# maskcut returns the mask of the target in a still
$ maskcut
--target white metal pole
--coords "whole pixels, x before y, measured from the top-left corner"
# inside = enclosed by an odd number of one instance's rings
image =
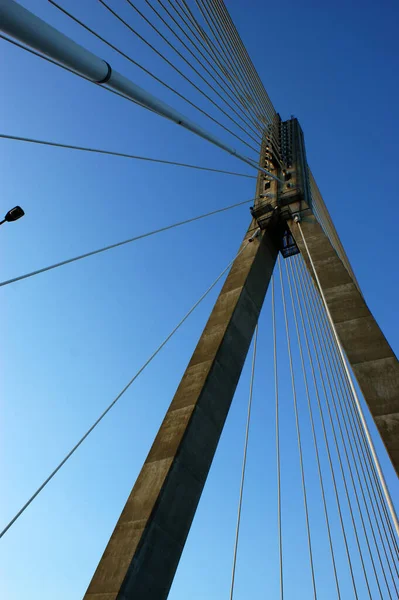
[[[277,181],[284,182],[251,159],[239,153],[232,147],[226,144],[173,108],[111,68],[109,64],[51,26],[13,0],[0,0],[0,29],[5,33],[65,66],[95,83],[105,85],[130,99],[185,128],[215,145],[256,169],[263,172]]]

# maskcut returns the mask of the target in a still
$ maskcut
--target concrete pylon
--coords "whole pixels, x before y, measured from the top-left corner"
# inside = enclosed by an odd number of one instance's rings
[[[396,472],[399,477],[399,363],[397,358],[368,307],[355,281],[314,216],[309,215],[301,221],[301,227],[340,341],[381,436]],[[313,276],[313,272],[297,224],[292,220],[289,225],[296,242],[307,265],[309,272]]]
[[[265,230],[236,258],[184,375],[135,484],[84,597],[85,600],[166,600],[216,449],[245,360],[278,254],[277,245]],[[243,240],[245,246],[258,227],[253,220]]]
[[[309,191],[303,135],[296,118],[281,124],[282,129],[281,144],[287,167],[280,170],[271,129],[266,131],[262,142],[260,166],[284,178],[282,185],[261,173],[257,178],[257,199],[252,213],[254,217],[242,243],[246,248],[236,258],[192,357],[85,595],[83,600],[166,600],[217,446],[244,363],[280,248],[285,258],[300,251],[307,263],[307,254],[293,217],[301,214],[301,225],[339,337],[395,468],[399,473],[399,363],[365,303],[333,224],[328,221],[331,238],[339,250],[339,255],[314,215]],[[288,225],[295,241],[285,244]],[[251,244],[246,244],[260,226],[260,233]],[[280,122],[277,116],[274,131],[280,131]]]

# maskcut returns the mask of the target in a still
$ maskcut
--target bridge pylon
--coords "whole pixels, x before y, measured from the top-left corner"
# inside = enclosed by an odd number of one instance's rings
[[[233,264],[198,343],[85,595],[83,600],[165,600],[168,595],[223,428],[235,392],[279,252],[286,258],[301,252],[309,271],[325,300],[341,345],[348,359],[395,468],[399,474],[399,363],[364,300],[344,250],[321,197],[312,193],[302,130],[296,118],[283,122],[278,118],[264,133],[259,165],[265,170],[258,175],[255,204],[251,209],[252,219]],[[277,180],[264,173],[270,171]]]

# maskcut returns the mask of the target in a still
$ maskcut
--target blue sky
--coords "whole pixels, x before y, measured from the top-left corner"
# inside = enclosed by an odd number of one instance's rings
[[[233,257],[250,218],[246,206],[1,289],[2,321],[2,366],[1,521],[6,523]],[[393,208],[399,137],[397,25],[399,10],[396,2],[309,2],[264,3],[260,0],[235,0],[226,3],[272,100],[283,119],[297,115],[305,133],[308,160],[369,305],[394,349],[399,352],[397,241]],[[0,542],[1,596],[7,600],[31,599],[78,600],[84,592],[171,399],[217,295],[217,287],[55,479]],[[1,228],[2,280],[143,232],[253,197],[254,180],[27,145],[0,139],[2,211],[18,203],[27,211],[24,220]],[[0,132],[195,163],[248,173],[252,170],[223,152],[161,118],[2,42],[3,92],[0,98]],[[249,373],[246,365],[170,596],[172,600],[228,597]],[[254,410],[235,599],[277,597],[274,446],[270,305],[268,296],[261,322]],[[283,519],[286,537],[287,597],[310,598],[310,586],[297,464],[290,390],[283,383],[284,431]],[[44,2],[33,0],[22,4],[114,65],[117,69],[216,133],[211,123]],[[63,4],[187,95],[190,88],[118,24],[93,0],[83,4],[70,0]],[[320,519],[314,465],[307,471],[312,496],[319,579],[323,598],[334,598],[323,536],[317,532]],[[398,483],[387,460],[381,456],[394,497],[398,498]],[[111,2],[134,23],[139,21],[122,0]],[[217,133],[226,141],[233,142],[221,129]],[[306,436],[306,451],[311,455],[311,443]]]

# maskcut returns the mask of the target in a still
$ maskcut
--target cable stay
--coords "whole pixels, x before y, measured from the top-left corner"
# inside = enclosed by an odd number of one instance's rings
[[[380,482],[384,491],[385,498],[390,511],[392,520],[394,524],[396,532],[399,538],[399,522],[394,507],[378,458],[363,412],[346,360],[334,323],[332,319],[324,293],[321,287],[319,279],[305,238],[302,229],[300,222],[297,222],[298,228],[302,238],[306,252],[310,262],[311,266],[323,303],[325,310],[341,356],[346,375],[349,382],[362,425],[365,433],[374,462],[376,468],[379,476]]]
[[[345,387],[346,371],[320,294],[301,256],[294,256],[285,260],[285,279],[288,283],[289,293],[303,380],[303,394],[306,401],[321,502],[331,574],[334,581],[336,598],[344,600],[348,594],[348,585],[342,578],[341,570],[344,564],[337,560],[337,534],[334,530],[334,520],[338,515],[349,571],[353,597],[361,600],[366,597],[371,599],[392,600],[398,596],[398,582],[396,544],[388,532],[391,521],[383,511],[387,501],[377,494],[372,476],[371,452],[367,459],[368,440],[362,435],[362,426],[348,380]],[[291,376],[300,465],[300,476],[305,509],[305,520],[309,552],[309,564],[314,598],[320,597],[322,590],[316,579],[318,558],[315,552],[313,538],[317,534],[310,529],[313,506],[309,502],[310,491],[305,483],[308,476],[306,472],[310,467],[303,457],[305,439],[300,432],[303,426],[300,414],[299,393],[288,314],[288,308],[284,290],[284,280],[279,259],[282,308],[286,329],[288,366]],[[281,523],[280,445],[279,396],[274,283],[272,278],[271,286],[276,408],[277,498],[277,548],[279,559],[280,600],[284,599],[285,589],[283,577],[283,561]],[[337,516],[328,494],[328,486],[333,486]],[[327,458],[331,480],[325,471],[323,455]],[[316,401],[320,418],[317,424],[313,406]],[[330,438],[333,442],[334,456],[330,447]],[[309,373],[313,384],[311,391]],[[320,386],[324,397],[320,393]]]
[[[3,10],[8,19],[2,24],[3,30],[13,37],[20,39],[25,39],[25,32],[29,31],[29,44],[35,48],[38,56],[48,54],[53,57],[50,62],[66,66],[69,71],[78,73],[97,85],[105,85],[107,89],[115,90],[123,96],[145,107],[203,138],[259,171],[264,173],[273,179],[284,183],[283,181],[259,165],[251,158],[244,156],[192,121],[159,99],[114,70],[109,64],[59,32],[12,0],[3,0],[7,6],[7,11]],[[43,37],[37,33],[44,27],[48,35]],[[119,49],[111,45],[115,51],[122,53]],[[129,56],[123,55],[129,60],[134,61]],[[99,35],[90,30],[94,35]]]
[[[12,135],[0,133],[0,138],[5,139],[30,143],[60,148],[75,150],[113,156],[156,163],[182,167],[228,175],[253,179],[256,179],[256,176],[213,168],[162,159],[142,156],[101,149],[74,145],[54,142],[51,141]]]
[[[318,380],[320,381],[323,393],[323,404],[326,405],[329,400],[320,360],[319,354],[315,339],[314,330],[311,326],[315,324],[311,322],[308,311],[308,305],[304,300],[303,288],[301,291],[301,302],[299,302],[299,309],[301,316],[302,326],[306,344],[308,356],[311,363],[311,367],[313,371],[313,378],[318,411],[323,434],[324,443],[327,455],[332,484],[333,484],[334,494],[339,520],[342,535],[348,564],[353,592],[356,599],[359,599],[357,587],[355,579],[352,561],[347,534],[344,523],[343,514],[343,509],[340,498],[329,439],[327,431],[327,426],[322,407],[322,401],[320,396],[318,383],[314,371],[313,361],[311,361],[311,352],[309,347],[308,332],[312,342],[312,346],[318,372]],[[302,306],[307,317],[307,327],[304,326]]]
[[[199,65],[235,106],[238,109],[240,117],[252,131],[256,136],[262,134],[264,128],[254,119],[250,113],[244,113],[236,95],[231,89],[226,78],[222,78],[219,72],[204,54],[199,47],[187,34],[181,26],[162,2],[162,0],[157,1],[175,25],[192,44],[197,51],[192,50],[189,46],[155,7],[153,2],[149,0],[145,0],[146,4],[151,10],[179,42],[189,54]],[[230,103],[223,97],[224,102],[230,106]],[[203,62],[200,60],[199,55],[205,61]],[[191,68],[193,63],[189,63]]]
[[[211,10],[213,7],[215,13],[217,13],[217,17],[223,25],[226,32],[226,38],[234,50],[241,68],[242,72],[247,74],[247,81],[260,99],[262,106],[264,106],[268,115],[275,115],[276,111],[258,74],[242,40],[232,19],[226,7],[223,3],[218,3],[213,6],[210,4]]]
[[[248,125],[242,116],[206,78],[194,65],[194,64],[179,51],[174,44],[169,41],[167,37],[163,35],[156,25],[130,0],[126,0],[131,8],[137,12],[140,16],[161,38],[179,57],[216,95],[219,99],[223,101],[236,116],[244,123],[245,127],[230,116],[225,110],[183,73],[177,68],[177,72],[187,81],[209,101],[215,106],[249,137],[256,143],[260,143],[262,138],[261,132],[253,130],[251,124],[249,127],[256,138],[248,132]],[[109,6],[104,0],[99,0],[103,6],[118,18],[119,17]],[[131,29],[129,25],[123,21],[124,24]],[[136,30],[135,35],[139,35]],[[139,36],[141,40],[143,38]],[[162,54],[164,60],[165,58]]]
[[[342,432],[341,420],[342,415],[339,415],[337,411],[337,402],[341,404],[341,398],[339,389],[337,387],[337,377],[332,377],[333,388],[330,388],[333,409],[336,423],[337,423],[340,436],[340,447],[344,449],[344,454],[346,459],[346,463],[350,474],[350,479],[356,502],[356,506],[362,523],[362,531],[367,545],[369,557],[373,568],[374,575],[380,598],[383,598],[381,589],[380,580],[377,571],[372,550],[370,545],[366,527],[363,517],[353,473],[350,460]],[[359,478],[356,480],[360,482],[358,470],[353,451],[350,445],[349,445],[352,463],[355,467],[357,476]],[[329,369],[328,379],[333,372],[328,354],[327,355],[327,364],[324,365]],[[366,570],[364,569],[369,595],[372,595],[368,584],[368,579],[366,575]],[[360,545],[357,546],[360,553]],[[321,329],[319,323],[318,325],[319,330]],[[343,418],[342,421],[345,425],[345,421]],[[362,565],[363,563],[363,559],[361,554]],[[349,503],[349,496],[347,496],[348,501]],[[348,436],[345,440],[349,440]],[[323,342],[325,345],[325,338]],[[326,348],[324,345],[324,352]]]
[[[318,580],[318,560],[330,570],[331,581],[335,585],[324,589],[334,590],[333,596],[340,600],[352,597],[361,600],[367,597],[373,600],[393,600],[397,597],[398,581],[390,552],[396,550],[380,527],[377,508],[381,503],[372,488],[368,494],[367,468],[373,464],[362,459],[361,451],[367,448],[359,436],[363,448],[359,448],[356,435],[361,433],[361,423],[353,421],[355,403],[346,395],[343,385],[344,367],[335,360],[339,355],[337,348],[331,347],[327,334],[328,319],[319,294],[301,256],[293,256],[285,261],[285,274],[279,258],[282,314],[285,323],[286,351],[289,355],[286,369],[290,371],[299,466],[299,484],[304,504],[304,517],[308,547],[308,559],[313,598],[323,597],[323,586]],[[277,511],[276,548],[279,568],[274,569],[276,586],[279,580],[279,599],[283,600],[289,593],[289,570],[285,563],[287,550],[283,553],[282,511],[286,501],[281,492],[281,435],[287,436],[287,425],[280,422],[280,410],[288,411],[280,406],[279,364],[286,362],[278,358],[274,276],[271,281],[272,330],[274,362],[275,420],[277,482]],[[251,375],[233,552],[233,561],[229,593],[229,600],[235,597],[238,544],[243,534],[241,526],[244,486],[247,476],[247,456],[258,331],[256,327],[254,338]],[[310,468],[316,469],[320,497],[313,499],[316,490],[310,484]],[[295,364],[294,340],[291,336],[289,310],[292,314],[300,366]],[[318,505],[324,527],[313,530],[313,513]],[[308,412],[308,420],[311,445],[306,440],[302,412]],[[316,549],[324,535],[326,559],[319,557]],[[338,546],[342,540],[346,551],[346,561],[338,560]],[[303,386],[301,393],[296,371],[302,372]],[[285,280],[288,284],[289,299],[285,298]],[[311,464],[309,452],[313,452],[314,468]],[[335,493],[329,497],[330,485]]]
[[[73,447],[22,507],[3,529],[0,533],[0,539],[6,533],[59,471],[109,412],[135,381],[154,359],[195,310],[209,294],[228,271],[238,256],[245,252],[251,240],[248,240],[234,257],[195,303],[161,343],[130,380],[107,407]]]
[[[245,74],[241,70],[229,48],[229,35],[227,31],[221,27],[215,18],[215,12],[212,6],[208,6],[207,2],[197,1],[196,3],[204,21],[206,24],[210,33],[207,37],[208,44],[212,43],[213,48],[215,48],[221,60],[232,71],[235,80],[240,82],[241,92],[240,97],[240,101],[243,106],[247,106],[248,88],[254,93],[253,97],[258,106],[258,110],[265,110],[265,106],[260,101],[256,92],[246,80]]]
[[[96,84],[99,89],[109,92],[116,96],[120,97],[131,102],[136,105],[146,109],[156,114],[154,110],[148,107],[147,107],[136,99],[130,98],[126,95],[108,87],[105,87],[73,69],[66,66],[35,50],[34,49],[0,33],[0,38],[8,43],[33,55],[43,60],[64,70],[65,71],[74,75],[85,81]]]
[[[0,287],[2,287],[40,274],[57,268],[107,251],[160,233],[200,220],[213,215],[218,214],[249,203],[257,199],[251,199],[204,214],[157,229],[101,248],[65,260],[13,278],[2,282],[0,282]]]
[[[363,408],[303,231],[299,217],[295,217],[303,255],[286,256],[284,273],[280,255],[271,278],[271,343],[273,347],[273,365],[261,384],[270,388],[263,410],[269,410],[272,468],[266,494],[271,496],[272,510],[265,511],[271,540],[270,569],[274,596],[282,600],[293,595],[289,559],[293,551],[287,534],[296,535],[286,509],[295,500],[295,520],[303,550],[301,573],[296,572],[294,586],[302,576],[308,599],[319,600],[327,595],[342,600],[394,600],[399,597],[399,523],[365,417]],[[254,152],[273,152],[273,165],[282,164],[277,114],[223,0],[182,0],[126,0],[125,8],[133,17],[134,26],[104,0],[99,0],[109,21],[138,38],[169,67],[191,87],[212,106],[209,113],[169,83],[66,10],[55,0],[48,0],[57,10],[205,117]],[[184,115],[116,71],[113,67],[12,0],[2,0],[2,39],[89,82],[169,120],[204,139],[272,179],[284,184],[279,178]],[[0,539],[13,526],[158,355],[212,290],[221,283],[239,255],[257,277],[264,247],[255,250],[260,254],[245,254],[255,237],[267,244],[256,224],[235,256],[150,355],[41,484],[0,532]],[[260,344],[258,322],[254,328],[248,398],[235,525],[228,599],[234,600],[237,590],[238,549],[244,532],[242,521],[244,490],[252,473],[247,464],[249,440],[255,434],[253,391]],[[256,197],[167,225],[0,282],[3,287],[110,250],[261,200]],[[257,179],[256,175],[103,149],[1,133],[0,139],[248,178]],[[307,172],[313,213],[357,285],[347,257],[309,168]],[[136,27],[135,14],[149,32],[149,39],[157,38],[154,46]],[[256,305],[256,288],[247,278],[245,292]],[[237,326],[238,335],[244,338],[242,362],[250,344],[245,331]],[[211,114],[216,108],[234,125],[225,126],[223,116]],[[279,305],[276,300],[276,275],[279,279]],[[246,273],[239,264],[237,280]],[[225,285],[224,292],[230,295],[231,288]],[[278,327],[278,314],[284,327]],[[285,463],[292,459],[291,470]],[[285,356],[280,355],[280,342]]]
[[[229,600],[233,600],[237,559],[237,555],[240,531],[243,495],[245,480],[245,476],[247,460],[247,455],[251,420],[251,416],[253,393],[253,387],[255,372],[258,332],[258,323],[255,328],[253,346],[253,352],[251,370],[249,393],[245,434],[243,454],[241,476],[240,484],[236,526],[234,543],[233,558]]]
[[[315,429],[315,425],[306,369],[301,337],[299,327],[296,306],[294,298],[292,282],[294,283],[295,292],[297,304],[300,308],[302,326],[306,336],[306,332],[304,325],[302,311],[296,282],[293,276],[292,264],[291,260],[285,262],[286,276],[288,283],[292,309],[293,314],[302,370],[310,422],[317,466],[321,495],[322,495],[323,509],[328,537],[331,560],[338,599],[341,600],[341,594],[337,570],[332,538],[330,522],[328,512],[322,468],[320,460],[320,452]],[[313,383],[316,390],[317,388],[316,379],[312,357],[309,349],[307,337],[306,342],[311,369]]]
[[[199,86],[191,79],[171,61],[167,59],[163,53],[150,43],[136,30],[103,0],[98,1],[125,26],[130,31],[149,47],[198,92],[219,110],[226,117],[257,144],[260,143],[261,137],[258,132],[256,139],[249,133],[247,128],[245,128],[239,123],[223,108]],[[144,20],[151,26],[169,47],[171,47],[179,56],[200,78],[206,85],[210,86],[209,82],[202,75],[176,48],[159,30],[130,0],[126,0],[130,7],[136,11],[140,16]],[[211,86],[213,90],[220,99],[224,101],[224,97]],[[238,138],[252,149],[256,149],[241,138]],[[230,105],[230,110],[236,111]],[[54,0],[49,1],[54,2]]]
[[[239,82],[241,90],[239,94],[240,103],[248,111],[252,103],[256,107],[255,114],[256,119],[263,123],[263,134],[268,127],[273,153],[281,165],[281,159],[278,141],[273,127],[267,126],[273,124],[276,116],[276,112],[261,83],[252,62],[248,56],[243,61],[237,48],[244,48],[242,42],[233,24],[234,33],[232,34],[231,28],[225,21],[225,16],[221,15],[218,6],[201,1],[200,3],[196,0],[197,5],[210,31],[214,41],[207,35],[208,46],[213,47],[217,54],[217,59],[224,71],[227,67],[233,73],[232,81]],[[260,83],[254,85],[254,73]]]
[[[284,316],[289,364],[291,379],[292,393],[294,408],[296,428],[300,469],[305,516],[309,557],[309,562],[311,574],[313,594],[314,599],[317,600],[317,595],[315,578],[313,552],[312,541],[310,530],[308,499],[308,494],[306,486],[305,473],[299,418],[296,386],[295,379],[294,368],[288,319],[286,302],[280,255],[278,261]]]
[[[318,339],[319,349],[323,343],[322,356],[326,356],[325,369],[327,380],[332,374],[333,386],[332,397],[335,408],[337,401],[340,408],[340,415],[335,410],[335,415],[339,428],[341,422],[347,434],[343,439],[347,442],[342,444],[345,449],[349,470],[351,474],[350,462],[346,449],[348,445],[355,470],[356,478],[366,511],[368,526],[371,530],[379,564],[389,596],[392,597],[385,565],[387,566],[392,584],[395,590],[393,594],[398,595],[398,589],[392,567],[396,570],[396,577],[398,577],[397,565],[398,553],[394,559],[395,546],[395,540],[391,540],[394,545],[393,551],[390,543],[390,537],[385,526],[385,520],[389,528],[391,524],[387,512],[383,518],[382,510],[385,506],[384,498],[376,492],[370,472],[374,466],[372,460],[371,453],[367,454],[368,446],[366,438],[363,433],[362,427],[348,381],[345,381],[346,374],[325,310],[321,298],[312,281],[302,260],[294,262],[297,277],[302,287],[306,284],[302,305],[308,310],[309,306],[311,321],[310,330],[314,343],[313,330]],[[363,530],[370,555],[371,549],[360,505],[357,501],[358,512],[363,525]],[[370,557],[379,592],[381,598],[381,584],[377,575],[377,568],[371,555]],[[368,502],[364,493],[364,481],[368,494]],[[379,541],[376,539],[375,530],[378,529]],[[380,521],[383,526],[385,535],[381,532]],[[381,557],[380,548],[382,548],[385,560]],[[352,432],[349,437],[348,423]],[[360,478],[359,467],[362,472],[363,478]],[[356,452],[356,457],[353,451],[353,441]],[[369,479],[371,486],[367,485]],[[317,353],[315,358],[319,360]],[[355,485],[352,476],[352,484]]]
[[[271,280],[271,301],[272,323],[273,349],[273,356],[274,366],[273,370],[274,380],[275,406],[275,433],[276,455],[277,503],[277,518],[278,540],[279,581],[279,596],[280,600],[284,599],[283,543],[282,528],[282,513],[281,490],[281,459],[280,436],[280,403],[279,392],[278,369],[277,338],[276,316],[275,303],[275,277],[273,273]]]
[[[94,36],[127,60],[139,68],[148,75],[187,103],[249,148],[257,155],[259,148],[253,146],[233,131],[185,96],[176,90],[176,88],[168,84],[142,65],[98,33],[53,0],[48,0],[53,6]],[[183,73],[179,70],[160,52],[155,50],[153,46],[140,35],[116,13],[111,8],[104,4],[108,10],[130,30],[137,35],[171,66],[181,74],[186,79],[191,82]],[[196,89],[204,94],[199,87],[193,84]]]
[[[195,18],[191,16],[189,7],[172,0],[167,0],[170,7],[186,28],[186,31],[184,28],[171,13],[161,0],[157,0],[165,12],[186,38],[193,47],[196,53],[199,54],[206,63],[214,72],[223,84],[224,88],[228,88],[237,99],[239,108],[242,109],[242,104],[241,100],[242,94],[238,88],[239,83],[227,76],[226,70],[214,48],[208,44],[204,43]],[[259,118],[254,112],[251,104],[248,108],[248,117],[257,128],[258,126],[263,133],[265,124],[261,125]],[[150,0],[145,0],[148,5]]]
[[[254,68],[251,60],[247,65],[243,66],[243,64],[237,56],[237,43],[232,42],[232,37],[231,32],[220,17],[219,7],[215,6],[211,3],[196,0],[197,5],[207,26],[214,40],[213,45],[217,45],[223,56],[222,60],[232,71],[236,80],[240,82],[241,91],[240,98],[241,105],[248,107],[248,90],[252,90],[252,96],[259,112],[258,117],[262,121],[262,114],[266,114],[271,123],[276,113],[274,108],[269,100],[265,102],[265,98],[261,97],[260,88],[254,85],[250,73]],[[243,44],[237,33],[238,46]]]
[[[350,518],[358,552],[360,558],[363,576],[367,588],[367,592],[370,599],[372,598],[371,593],[369,579],[368,577],[357,525],[355,518],[355,512],[350,493],[350,489],[348,485],[346,471],[344,467],[345,462],[343,458],[342,445],[342,438],[338,439],[337,430],[337,425],[334,419],[332,408],[332,404],[335,400],[334,389],[334,382],[331,374],[328,368],[328,364],[325,350],[319,329],[315,327],[316,338],[319,346],[318,355],[321,356],[321,361],[323,368],[319,376],[326,379],[328,391],[326,405],[329,424],[333,435],[334,445],[338,459],[339,471],[344,487],[345,497],[349,510]],[[328,401],[331,397],[332,402]],[[346,462],[348,466],[348,459]]]

